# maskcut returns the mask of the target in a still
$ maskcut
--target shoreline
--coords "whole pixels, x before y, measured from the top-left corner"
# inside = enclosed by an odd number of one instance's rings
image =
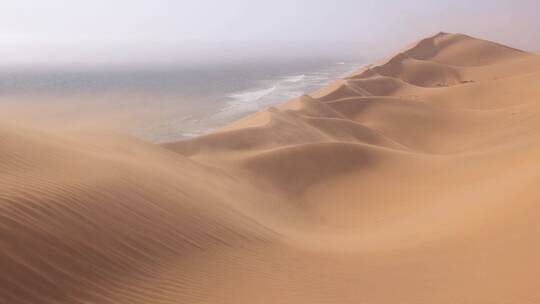
[[[70,134],[3,124],[0,129],[0,231],[2,238],[0,253],[0,298],[15,303],[91,303],[108,304],[199,303],[249,304],[255,302],[304,303],[482,303],[525,303],[540,297],[539,187],[540,167],[540,56],[462,34],[441,33],[422,39],[380,63],[363,68],[315,91],[254,113],[206,135],[159,145],[128,136],[109,134]]]

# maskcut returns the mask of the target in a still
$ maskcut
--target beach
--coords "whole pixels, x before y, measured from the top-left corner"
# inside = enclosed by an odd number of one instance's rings
[[[0,303],[49,304],[57,303],[142,304],[203,303],[357,303],[375,304],[490,303],[540,303],[540,222],[540,55],[470,36],[440,32],[412,43],[388,58],[357,70],[318,88],[301,90],[297,85],[310,80],[314,73],[289,73],[273,82],[220,94],[230,99],[224,105],[241,110],[207,129],[187,128],[156,140],[101,131],[38,127],[31,120],[3,121],[0,130]],[[180,131],[192,134],[178,137]]]
[[[322,58],[305,60],[278,60],[270,62],[249,62],[182,65],[166,67],[141,66],[105,67],[82,67],[67,69],[0,69],[0,120],[16,124],[21,120],[23,125],[34,124],[34,128],[42,128],[79,131],[87,129],[131,135],[155,143],[163,143],[206,134],[246,115],[295,97],[308,93],[337,78],[347,75],[360,65],[356,60],[340,61],[344,58]]]

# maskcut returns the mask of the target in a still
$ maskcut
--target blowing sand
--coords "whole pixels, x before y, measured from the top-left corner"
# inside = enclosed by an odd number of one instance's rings
[[[0,303],[311,303],[430,303],[540,303],[540,84],[540,56],[460,34],[441,33],[422,40],[382,62],[363,69],[320,90],[247,117],[209,135],[159,146],[120,136],[59,134],[5,125],[0,126]]]

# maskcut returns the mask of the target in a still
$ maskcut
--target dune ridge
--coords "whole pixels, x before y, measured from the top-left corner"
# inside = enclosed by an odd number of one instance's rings
[[[540,303],[540,241],[540,189],[540,56],[461,34],[439,33],[415,43],[387,59],[364,68],[317,91],[251,115],[208,135],[163,145],[153,145],[131,138],[101,134],[60,134],[4,125],[0,125],[0,303],[393,303]]]

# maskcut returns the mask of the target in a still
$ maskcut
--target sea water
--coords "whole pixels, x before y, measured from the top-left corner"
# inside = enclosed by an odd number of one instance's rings
[[[36,102],[48,103],[52,98],[40,98],[36,96],[53,96],[58,99],[64,96],[85,96],[84,101],[101,105],[103,113],[112,111],[125,112],[121,119],[129,119],[130,108],[136,103],[152,110],[153,115],[148,115],[137,124],[129,124],[130,128],[121,131],[155,142],[167,142],[202,135],[227,124],[248,114],[310,92],[331,81],[347,74],[360,67],[361,63],[354,60],[323,59],[304,61],[297,60],[283,62],[222,64],[184,67],[178,66],[154,68],[123,68],[81,69],[61,70],[63,69],[17,70],[0,72],[0,97],[23,95],[36,97]]]

